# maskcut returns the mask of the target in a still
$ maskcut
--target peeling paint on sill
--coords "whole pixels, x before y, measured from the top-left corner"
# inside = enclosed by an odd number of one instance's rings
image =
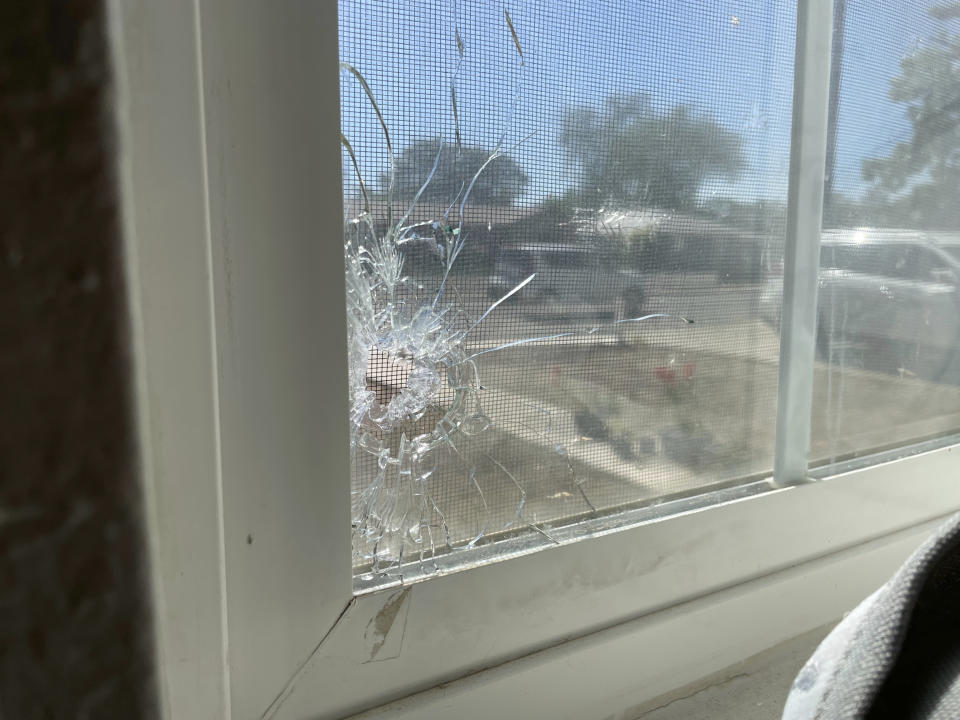
[[[409,610],[410,587],[406,587],[388,596],[382,608],[369,622],[364,633],[364,641],[370,656],[363,662],[374,662],[398,658],[401,654],[406,628],[407,617]],[[399,626],[396,631],[392,630],[399,622]],[[388,650],[384,653],[384,647],[389,645]]]

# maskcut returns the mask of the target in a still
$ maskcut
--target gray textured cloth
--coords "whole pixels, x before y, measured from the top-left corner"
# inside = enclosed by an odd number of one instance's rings
[[[929,538],[886,584],[862,603],[830,633],[797,676],[783,714],[783,720],[960,720],[960,517],[958,513]]]

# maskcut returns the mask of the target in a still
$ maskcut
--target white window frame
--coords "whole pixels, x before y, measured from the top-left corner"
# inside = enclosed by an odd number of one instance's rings
[[[829,476],[806,477],[816,268],[825,122],[831,4],[828,0],[799,3],[795,114],[775,479],[690,498],[579,527],[551,550],[514,543],[506,561],[485,564],[481,553],[472,569],[357,594],[351,571],[344,291],[343,287],[336,1],[311,0],[263,3],[252,0],[111,0],[110,15],[117,83],[119,148],[142,464],[146,488],[164,715],[171,718],[335,718],[382,706],[375,714],[398,718],[464,717],[480,702],[491,717],[628,717],[629,708],[839,617],[887,576],[934,524],[960,507],[960,451],[955,438],[915,446]]]

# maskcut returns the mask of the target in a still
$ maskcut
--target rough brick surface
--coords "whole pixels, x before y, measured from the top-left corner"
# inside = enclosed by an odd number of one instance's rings
[[[155,715],[150,619],[131,403],[118,205],[113,166],[113,113],[103,0],[11,0],[0,2],[0,719],[5,720],[40,718],[135,718]]]

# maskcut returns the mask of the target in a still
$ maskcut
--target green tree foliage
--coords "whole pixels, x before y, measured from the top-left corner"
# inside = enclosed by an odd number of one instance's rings
[[[451,203],[466,190],[476,173],[490,157],[491,151],[480,147],[463,146],[458,154],[456,146],[445,144],[441,151],[439,139],[426,139],[415,142],[409,146],[397,157],[394,190],[397,198],[410,200],[427,179],[440,151],[440,158],[433,178],[422,194],[421,200],[428,202]],[[523,192],[529,180],[515,160],[507,155],[501,155],[490,162],[477,179],[470,194],[470,203],[478,205],[511,205]],[[380,178],[380,189],[385,192],[389,184],[389,175],[385,173]]]
[[[888,223],[927,227],[956,228],[960,222],[960,82],[960,36],[943,29],[928,44],[902,60],[900,74],[891,81],[890,96],[893,101],[907,104],[907,115],[912,127],[912,137],[894,146],[888,157],[864,159],[862,170],[864,179],[874,184],[867,198],[870,205],[879,206]],[[960,1],[933,7],[930,12],[935,17],[946,22],[960,18]]]
[[[570,158],[581,165],[581,193],[584,202],[595,206],[613,201],[649,207],[689,210],[695,207],[698,190],[706,178],[713,177],[736,179],[744,163],[741,138],[738,134],[721,126],[710,116],[682,104],[667,110],[656,109],[646,93],[608,96],[601,110],[582,106],[568,109],[562,120],[559,140]]]

